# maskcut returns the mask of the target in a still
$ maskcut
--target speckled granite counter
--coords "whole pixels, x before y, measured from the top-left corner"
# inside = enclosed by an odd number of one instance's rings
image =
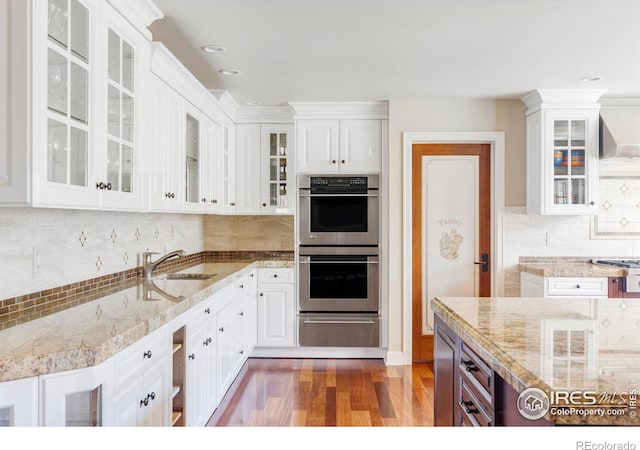
[[[543,262],[539,263],[518,263],[518,269],[522,272],[527,272],[536,275],[547,277],[617,277],[624,276],[624,269],[594,264],[586,262],[568,262],[560,263]]]
[[[628,402],[628,395],[631,390],[640,388],[640,301],[633,299],[471,298],[437,298],[432,301],[434,313],[484,359],[492,369],[519,393],[529,387],[538,387],[548,394],[552,391],[588,391],[597,393],[598,403],[620,406],[620,402]],[[627,407],[622,415],[613,416],[581,415],[546,415],[547,419],[557,424],[573,424],[640,425],[636,410]]]
[[[180,270],[179,272],[217,274],[207,280],[169,280],[160,275],[151,284],[143,279],[134,279],[122,284],[122,289],[81,305],[4,330],[0,332],[0,381],[4,381],[87,367],[99,364],[188,310],[211,295],[232,283],[254,267],[293,267],[293,261],[280,261],[238,262],[222,262],[204,263]]]

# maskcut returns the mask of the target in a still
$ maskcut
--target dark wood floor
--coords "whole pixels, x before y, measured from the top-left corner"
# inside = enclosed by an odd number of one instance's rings
[[[383,360],[363,359],[251,359],[247,362],[207,426],[429,426],[433,425],[433,367],[431,363],[414,364],[410,366],[385,366]]]

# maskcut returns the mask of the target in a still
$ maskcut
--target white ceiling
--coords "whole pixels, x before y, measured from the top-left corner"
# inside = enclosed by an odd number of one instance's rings
[[[268,105],[284,104],[289,101],[371,101],[395,98],[517,98],[534,89],[608,89],[606,96],[640,96],[640,0],[152,0],[166,16],[150,25],[155,40],[163,42],[208,89],[228,90],[240,105],[253,101]],[[198,48],[206,44],[217,44],[227,48],[226,53],[214,54],[204,53]],[[243,72],[238,77],[222,76],[217,70],[235,67]],[[585,84],[580,78],[593,75],[603,76],[601,81]]]

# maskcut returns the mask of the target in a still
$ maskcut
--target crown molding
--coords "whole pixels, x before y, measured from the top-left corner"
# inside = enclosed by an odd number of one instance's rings
[[[388,119],[388,101],[381,101],[379,102],[290,102],[289,104],[293,109],[295,114],[294,119],[381,119],[383,120]]]
[[[289,106],[243,106],[238,108],[235,117],[237,123],[294,123],[294,110]]]
[[[155,21],[164,17],[163,12],[154,4],[152,0],[106,0],[142,34],[150,41],[152,40],[152,35],[148,28],[149,25]]]
[[[599,105],[598,100],[607,90],[568,89],[564,90],[556,89],[538,89],[528,94],[521,98],[527,107],[527,115],[534,113],[542,109],[599,109]]]

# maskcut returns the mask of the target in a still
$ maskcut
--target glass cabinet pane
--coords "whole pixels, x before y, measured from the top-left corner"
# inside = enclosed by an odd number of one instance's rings
[[[47,105],[49,109],[60,113],[66,116],[67,110],[68,75],[67,72],[67,59],[56,51],[48,49],[48,66]]]
[[[108,133],[113,136],[120,137],[120,91],[115,87],[110,85],[108,88]]]
[[[571,150],[571,174],[575,176],[580,175],[585,175],[585,150]]]
[[[71,117],[85,124],[88,124],[88,72],[77,64],[71,62],[71,84],[72,88],[71,93]]]
[[[568,146],[568,121],[566,120],[554,121],[554,146],[558,147],[559,146]]]
[[[280,154],[282,155],[286,155],[287,143],[287,137],[286,133],[281,133],[279,134],[280,146]]]
[[[76,426],[93,427],[102,425],[101,385],[91,391],[81,392],[66,395],[65,402],[65,426]]]
[[[275,133],[270,133],[270,156],[276,156],[278,151],[278,143],[277,134]]]
[[[571,146],[576,147],[581,147],[585,146],[586,138],[586,122],[582,120],[578,121],[574,120],[575,121],[571,121]]]
[[[70,184],[78,186],[87,186],[88,162],[87,158],[88,146],[88,139],[87,132],[71,126],[70,133],[71,142],[70,155]]]
[[[130,146],[122,145],[121,173],[122,171],[121,188],[122,192],[132,192],[133,165],[133,150]]]
[[[76,0],[71,0],[71,51],[77,56],[87,63],[88,60],[89,27],[88,14],[88,10]]]
[[[51,182],[62,183],[67,183],[67,126],[60,122],[50,119],[48,120],[47,135],[48,135],[47,142],[47,180]]]
[[[108,75],[109,79],[117,83],[121,82],[120,81],[120,37],[113,30],[109,30],[108,41]]]
[[[134,102],[133,98],[126,94],[122,93],[122,139],[132,143],[134,139],[133,135],[134,123]]]
[[[579,179],[571,179],[571,204],[585,204],[585,194],[586,192],[585,187],[585,178]]]
[[[66,48],[68,44],[68,9],[67,0],[49,0],[48,5],[48,37],[54,42]]]
[[[122,45],[122,86],[132,92],[134,91],[134,49],[127,42],[123,40]]]
[[[569,188],[567,179],[554,179],[554,204],[568,204]]]
[[[186,175],[186,201],[194,203],[199,202],[199,144],[199,122],[194,118],[187,114],[186,119],[186,163],[185,167]]]
[[[108,139],[107,158],[107,182],[112,184],[112,190],[119,191],[120,189],[119,179],[120,177],[120,146],[118,143]]]

